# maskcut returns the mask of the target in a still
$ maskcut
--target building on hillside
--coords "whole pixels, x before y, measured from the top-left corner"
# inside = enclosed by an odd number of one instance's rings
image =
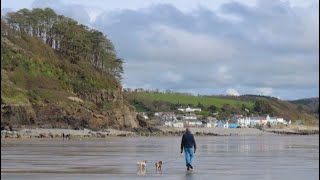
[[[184,119],[191,119],[189,120],[193,119],[197,119],[197,116],[194,114],[186,114],[181,117]]]
[[[237,121],[228,121],[227,129],[228,128],[236,128],[240,127]]]
[[[161,113],[158,117],[160,117],[161,120],[173,120],[177,119],[175,113],[171,112],[165,112]]]
[[[240,118],[239,116],[238,122],[239,126],[243,128],[245,127],[249,127],[250,125],[250,117],[242,116]]]
[[[267,123],[271,123],[269,124],[274,125],[278,124],[278,120],[277,119],[279,118],[275,117],[271,117],[268,115],[267,114],[266,119]]]
[[[173,127],[182,128],[184,127],[184,123],[181,121],[177,120],[173,120],[172,125]]]
[[[248,117],[250,118],[250,126],[260,125],[264,123],[266,123],[266,121],[264,117],[257,116]]]
[[[276,117],[276,120],[278,124],[283,124],[284,122],[284,118],[278,117]]]
[[[139,115],[145,119],[146,120],[150,119],[149,118],[145,112],[138,112],[137,115]]]
[[[202,123],[203,127],[210,128],[214,128],[216,123],[216,121],[214,120],[202,120]]]
[[[160,116],[165,115],[169,117],[175,117],[176,116],[174,112],[155,112],[154,115],[158,117],[162,117]]]
[[[200,120],[196,119],[183,119],[182,122],[184,123],[184,127],[201,127],[202,126],[202,122]]]
[[[183,108],[183,107],[178,108],[179,111],[186,112],[192,112],[199,111],[200,113],[201,109],[202,108],[191,108],[188,106],[187,108]]]
[[[228,122],[224,120],[218,120],[216,126],[216,128],[227,128],[228,126]]]
[[[284,120],[283,124],[291,124],[291,120]]]
[[[183,128],[184,126],[184,122],[183,121],[175,120],[177,119],[173,120],[166,120],[164,124],[164,126],[172,127]]]
[[[237,128],[239,125],[239,119],[242,118],[242,115],[235,115],[227,119],[228,124],[227,128]]]

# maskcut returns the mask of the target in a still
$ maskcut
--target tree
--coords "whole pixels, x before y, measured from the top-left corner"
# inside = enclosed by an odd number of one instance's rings
[[[197,107],[198,107],[202,109],[204,109],[204,107],[199,101]]]
[[[263,100],[257,100],[255,103],[253,110],[258,113],[261,114],[272,114],[273,112],[272,113],[272,108],[268,102]]]
[[[217,111],[217,107],[215,105],[211,105],[206,109],[212,113],[215,113]]]
[[[109,76],[109,75],[113,76],[116,80],[120,81],[123,73],[123,59],[117,57],[113,44],[102,32],[92,29],[90,29],[84,25],[78,24],[78,22],[70,18],[61,15],[57,15],[52,9],[48,8],[43,9],[39,8],[36,8],[31,11],[27,9],[22,9],[17,12],[8,13],[6,17],[2,23],[8,23],[8,27],[17,32],[21,33],[26,33],[34,37],[37,37],[64,56],[69,57],[71,63],[77,63],[82,60],[85,60],[89,62],[96,68],[100,70]]]

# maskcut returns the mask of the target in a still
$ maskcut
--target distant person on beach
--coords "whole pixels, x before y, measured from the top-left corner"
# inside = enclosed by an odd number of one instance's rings
[[[186,132],[183,134],[181,142],[181,153],[183,152],[183,148],[185,153],[185,158],[187,169],[188,170],[193,169],[192,163],[194,156],[195,151],[196,153],[196,142],[193,135],[188,127],[187,129],[186,127]]]
[[[65,139],[65,135],[66,134],[62,133],[63,141]]]

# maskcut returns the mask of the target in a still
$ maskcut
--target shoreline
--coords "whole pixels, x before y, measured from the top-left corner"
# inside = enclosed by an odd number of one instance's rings
[[[166,136],[181,136],[185,132],[185,128],[179,128],[159,126],[158,127],[140,128],[134,128],[130,131],[128,130],[106,129],[95,131],[88,129],[79,130],[67,129],[62,129],[58,128],[54,129],[44,129],[40,128],[30,129],[23,129],[15,131],[11,131],[1,130],[1,139],[10,139],[14,138],[29,139],[39,139],[43,138],[56,139],[62,139],[64,133],[65,137],[70,137],[71,139],[86,138],[102,138],[118,136],[121,137],[140,137],[151,136],[155,137]],[[290,126],[285,128],[267,128],[263,129],[249,128],[208,128],[192,127],[191,129],[192,133],[196,136],[228,136],[261,135],[306,135],[319,134],[319,127],[297,126]]]

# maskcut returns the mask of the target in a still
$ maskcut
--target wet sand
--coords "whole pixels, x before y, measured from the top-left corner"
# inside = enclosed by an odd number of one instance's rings
[[[8,179],[91,179],[139,179],[143,178],[150,179],[199,179],[203,180],[222,179],[288,179],[292,180],[299,179],[319,179],[319,137],[315,135],[306,136],[286,135],[271,135],[269,136],[195,136],[199,150],[195,153],[194,171],[186,171],[184,160],[184,154],[180,154],[180,143],[181,137],[109,137],[105,139],[93,139],[64,141],[45,139],[29,139],[24,141],[20,139],[1,142],[1,178]],[[136,161],[148,160],[148,164],[145,170],[139,170],[136,165]],[[154,163],[161,159],[164,163],[161,171],[155,171]]]

